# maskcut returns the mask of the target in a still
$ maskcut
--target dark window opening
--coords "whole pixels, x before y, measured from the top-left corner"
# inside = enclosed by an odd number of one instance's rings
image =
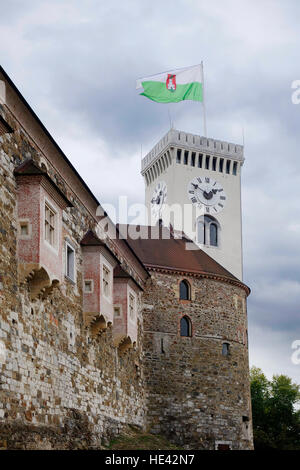
[[[217,158],[215,157],[213,157],[212,166],[212,170],[215,171],[216,171]]]
[[[198,167],[201,168],[202,168],[202,162],[203,154],[199,154],[198,161]]]
[[[190,298],[190,287],[189,283],[185,280],[184,280],[180,282],[180,299],[183,300],[189,300]]]
[[[178,149],[177,152],[177,156],[176,161],[177,163],[181,163],[181,149]]]
[[[230,174],[230,166],[231,162],[232,161],[228,160],[226,162],[226,173],[229,174]]]
[[[223,172],[224,159],[220,159],[219,164],[219,171],[222,172]]]
[[[210,245],[214,246],[218,246],[218,229],[216,224],[215,223],[211,223],[210,226]]]
[[[237,162],[234,162],[233,165],[233,175],[236,175],[237,173]]]
[[[207,155],[205,161],[205,169],[209,170],[207,169],[209,169],[210,156]]]
[[[186,316],[185,316],[181,318],[180,323],[180,336],[186,337],[190,337],[191,335],[191,323],[188,317]]]
[[[229,354],[229,343],[223,343],[222,348],[222,355],[224,356],[228,356]]]
[[[184,164],[187,165],[188,163],[188,156],[189,152],[187,151],[185,151],[184,154]]]
[[[194,151],[191,156],[191,166],[195,167],[195,161],[196,155]]]

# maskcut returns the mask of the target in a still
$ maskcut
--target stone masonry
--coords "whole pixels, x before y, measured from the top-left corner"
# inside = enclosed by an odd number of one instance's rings
[[[240,282],[225,275],[181,273],[171,269],[161,270],[149,265],[125,239],[108,237],[106,231],[96,231],[100,220],[96,213],[99,203],[21,95],[4,71],[0,68],[0,388],[0,449],[97,449],[129,424],[154,433],[163,433],[188,449],[214,449],[224,445],[234,449],[252,449],[252,438],[249,382],[246,299],[249,289]],[[180,337],[180,317],[189,316],[193,333],[188,337]],[[179,300],[179,283],[186,277],[191,287],[191,299]],[[52,235],[46,217],[45,207],[49,209],[55,222]],[[229,356],[222,356],[223,342],[229,343]],[[108,228],[116,230],[111,221],[107,219]],[[113,314],[115,305],[122,307]]]

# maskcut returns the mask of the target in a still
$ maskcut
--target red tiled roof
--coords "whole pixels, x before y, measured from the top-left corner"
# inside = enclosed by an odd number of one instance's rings
[[[193,274],[202,274],[213,275],[242,284],[236,277],[224,268],[212,258],[199,248],[185,235],[181,239],[171,234],[169,230],[165,227],[131,226],[123,226],[119,225],[120,232],[125,236],[124,230],[128,229],[127,241],[131,247],[147,268],[159,268]],[[139,239],[135,235],[136,231],[141,233]]]

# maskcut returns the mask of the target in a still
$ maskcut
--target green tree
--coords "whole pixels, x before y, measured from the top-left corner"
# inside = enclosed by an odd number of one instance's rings
[[[293,383],[291,379],[284,375],[274,375],[271,381],[268,380],[260,368],[252,367],[250,373],[253,423],[254,439],[254,444],[256,449],[295,449],[300,450],[300,411],[296,411],[295,406],[300,398],[300,386]]]

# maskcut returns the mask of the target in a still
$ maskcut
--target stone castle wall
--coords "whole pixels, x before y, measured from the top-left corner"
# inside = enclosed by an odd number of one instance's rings
[[[192,287],[192,301],[182,301],[178,299],[180,275],[153,271],[145,286],[145,271],[125,242],[108,240],[107,244],[122,267],[136,282],[130,281],[133,292],[138,285],[146,287],[143,294],[137,295],[137,341],[133,348],[119,348],[115,341],[117,332],[110,323],[103,329],[94,329],[84,316],[83,285],[83,251],[80,242],[88,229],[93,229],[95,224],[95,203],[69,167],[70,179],[67,165],[39,132],[24,109],[16,118],[7,107],[0,105],[0,113],[15,132],[0,136],[0,448],[48,449],[97,448],[106,440],[119,433],[126,423],[146,428],[155,433],[161,432],[188,448],[215,448],[217,442],[230,442],[231,448],[252,448],[247,341],[247,325],[245,291],[240,287],[209,279],[188,278]],[[51,178],[73,205],[62,211],[62,240],[68,239],[76,251],[76,270],[75,283],[63,275],[60,282],[33,297],[28,279],[20,276],[18,246],[19,235],[17,181],[13,170],[27,158],[32,158],[38,166],[45,165]],[[181,315],[188,315],[192,321],[193,337],[180,337],[179,328]],[[230,356],[222,357],[222,344],[225,340],[230,344]],[[14,105],[10,108],[18,115],[17,100],[10,89],[8,95]],[[116,295],[116,300],[126,311],[124,300]],[[33,203],[28,214],[35,209]],[[31,123],[26,132],[25,125]]]
[[[144,400],[144,385],[140,369],[141,344],[123,354],[114,346],[111,325],[95,337],[84,323],[83,312],[82,271],[82,251],[79,243],[85,232],[94,222],[82,205],[73,198],[74,208],[67,208],[63,215],[63,235],[69,237],[76,249],[76,285],[66,278],[46,296],[40,295],[34,301],[30,300],[29,286],[26,280],[21,282],[18,275],[17,234],[18,230],[17,215],[17,186],[13,171],[25,158],[33,157],[39,164],[42,157],[39,151],[9,113],[2,108],[2,113],[16,131],[0,137],[0,340],[1,344],[0,367],[0,439],[9,448],[87,448],[99,446],[102,441],[119,432],[125,422],[143,426],[145,409]],[[141,329],[140,307],[138,308],[138,325]]]
[[[144,327],[145,375],[148,398],[148,425],[152,431],[166,435],[182,445],[187,443],[192,448],[204,448],[214,449],[219,444],[224,443],[234,449],[252,449],[251,411],[248,362],[247,332],[246,295],[242,288],[210,279],[186,278],[191,286],[191,300],[179,301],[179,282],[183,279],[183,275],[151,271],[144,297]],[[180,337],[180,318],[187,315],[192,325],[192,337]],[[222,346],[225,342],[229,344],[229,356],[222,356]]]

